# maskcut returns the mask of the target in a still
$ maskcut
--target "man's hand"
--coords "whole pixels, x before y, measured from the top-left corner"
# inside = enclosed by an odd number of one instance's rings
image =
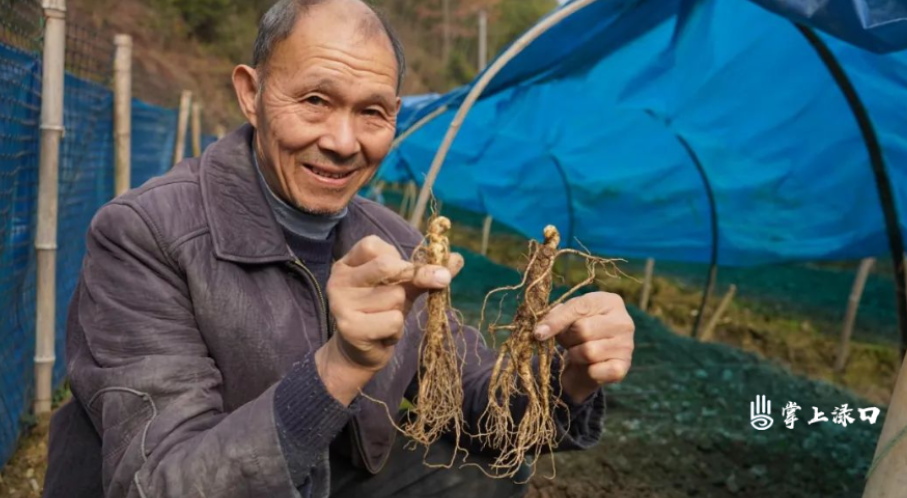
[[[316,354],[316,363],[323,382],[333,396],[344,404],[349,404],[368,381],[391,360],[396,343],[402,338],[405,318],[415,300],[425,291],[446,288],[463,266],[462,256],[452,253],[447,267],[428,265],[418,267],[402,258],[396,248],[375,236],[370,236],[357,243],[345,257],[335,263],[326,288],[332,314],[336,322],[336,333]]]
[[[572,299],[554,308],[536,328],[535,335],[540,341],[555,336],[557,340],[567,351],[566,363],[562,379],[562,389],[576,403],[582,403],[601,386],[622,381],[630,369],[634,344],[634,324],[621,297],[615,294],[595,292]]]

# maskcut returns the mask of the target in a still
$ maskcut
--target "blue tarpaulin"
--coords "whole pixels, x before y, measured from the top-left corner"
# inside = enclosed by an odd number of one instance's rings
[[[41,90],[41,54],[0,43],[0,467],[14,451],[21,427],[22,416],[27,413],[33,395],[35,343],[36,260],[34,246],[37,216]],[[65,320],[69,302],[76,286],[85,248],[84,237],[95,211],[113,197],[114,158],[113,153],[113,94],[106,86],[66,73],[64,107],[65,134],[60,149],[57,269],[56,276],[56,361],[54,365],[54,383],[57,387],[65,376]],[[172,165],[177,123],[177,111],[147,104],[139,100],[132,100],[132,186],[136,187],[153,177],[166,173]],[[213,137],[205,137],[204,144],[212,143]]]
[[[798,260],[846,259],[885,254],[888,250],[884,220],[866,146],[845,97],[812,46],[790,20],[745,0],[679,1],[675,0],[595,1],[542,36],[500,72],[465,121],[433,190],[442,201],[490,215],[531,237],[539,237],[545,224],[556,224],[573,247],[580,243],[601,254],[708,263],[713,247],[708,187],[714,192],[720,265],[747,265]],[[834,34],[819,33],[854,84],[878,134],[900,214],[907,204],[907,114],[896,104],[907,99],[907,53],[877,54],[905,46],[904,14],[891,6],[889,22],[855,23],[854,19],[823,25],[823,19],[846,19],[846,3],[866,18],[855,2],[825,2],[798,18]],[[380,176],[388,181],[422,181],[459,104],[469,90],[469,85],[421,106],[408,125],[444,103],[451,109],[406,139],[387,159]],[[803,2],[758,1],[775,12]]]
[[[792,20],[820,29],[857,46],[879,53],[889,52],[904,49],[907,45],[907,2],[899,0],[750,0],[769,10]]]

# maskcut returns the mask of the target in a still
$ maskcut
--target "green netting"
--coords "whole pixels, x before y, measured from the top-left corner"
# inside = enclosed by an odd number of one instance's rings
[[[884,406],[875,424],[861,421],[857,409],[875,406],[849,392],[826,383],[808,380],[753,355],[723,345],[703,344],[670,332],[661,322],[631,307],[637,327],[634,367],[624,382],[609,388],[607,431],[599,447],[589,452],[558,456],[560,478],[551,486],[563,488],[569,496],[604,496],[606,491],[624,493],[616,496],[650,496],[628,492],[636,480],[657,489],[664,485],[670,488],[655,496],[723,496],[727,495],[785,497],[789,496],[860,497],[885,415]],[[515,270],[497,265],[480,256],[460,249],[467,263],[453,285],[453,304],[463,312],[468,323],[475,324],[486,292],[496,287],[518,283],[520,276]],[[750,425],[750,403],[760,394],[772,401],[773,426],[762,432]],[[792,430],[785,427],[781,407],[792,401],[803,407]],[[846,403],[857,422],[845,427],[833,423],[832,410]],[[815,405],[830,421],[808,425]],[[505,306],[504,318],[514,310]]]
[[[783,319],[810,322],[811,326],[821,332],[833,335],[839,334],[848,299],[859,262],[842,262],[838,264],[797,263],[748,267],[719,267],[711,307],[716,306],[719,298],[731,284],[737,285],[737,299],[745,301],[753,308]],[[854,329],[853,340],[893,345],[899,344],[894,283],[890,266],[886,261],[880,261],[866,283]],[[692,293],[702,293],[709,271],[709,265],[671,262],[659,260],[656,264],[654,275],[668,277]],[[449,205],[442,205],[442,212],[457,225],[472,230],[471,237],[478,237],[486,216]],[[404,197],[400,186],[387,186],[381,192],[384,203],[396,211]],[[526,238],[515,230],[496,221],[491,227],[492,240],[500,236]],[[621,270],[641,279],[646,260],[635,259],[621,265]]]
[[[41,69],[42,8],[37,0],[0,0],[0,108],[0,463],[4,463],[13,451],[33,394],[34,377],[36,276],[34,242],[37,216],[41,97]],[[70,299],[77,283],[85,248],[84,237],[95,211],[113,197],[113,96],[110,87],[114,49],[112,33],[82,26],[68,19],[66,30],[64,101],[64,136],[60,147],[56,292],[56,362],[54,366],[54,384],[59,386],[65,375],[65,320]],[[133,100],[132,167],[133,187],[166,172],[171,166],[176,133],[176,111],[153,106]]]

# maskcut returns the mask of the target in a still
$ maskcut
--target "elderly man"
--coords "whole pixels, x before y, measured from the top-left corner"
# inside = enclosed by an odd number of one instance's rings
[[[68,320],[68,370],[74,398],[53,420],[46,497],[272,497],[522,496],[523,485],[486,478],[478,469],[437,469],[422,465],[423,451],[405,451],[386,411],[415,393],[422,293],[448,286],[464,262],[456,254],[448,267],[414,267],[407,259],[422,237],[391,211],[355,195],[372,177],[391,145],[405,64],[400,44],[385,21],[359,0],[284,0],[272,8],[262,20],[252,67],[239,65],[232,76],[239,104],[249,123],[214,145],[199,159],[186,160],[169,173],[111,202],[97,213],[87,237],[87,254]],[[557,412],[562,449],[586,449],[599,439],[604,406],[601,385],[622,380],[630,367],[634,327],[621,300],[613,295],[598,293],[577,298],[552,311],[535,333],[542,338],[556,336],[568,353],[560,391],[570,409]],[[483,345],[477,330],[454,324],[465,348],[478,351],[482,361],[469,353],[464,370],[464,416],[473,433],[479,428],[494,354]],[[453,444],[445,441],[432,447],[427,458],[446,462]],[[489,457],[475,441],[464,439],[475,463],[487,463]]]

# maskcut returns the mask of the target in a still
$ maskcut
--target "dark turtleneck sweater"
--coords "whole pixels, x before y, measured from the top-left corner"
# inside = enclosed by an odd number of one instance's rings
[[[346,408],[329,394],[323,384],[315,367],[313,351],[291,369],[277,387],[275,395],[276,422],[280,441],[293,482],[305,498],[326,497],[330,489],[330,468],[327,448],[333,442],[325,439],[337,435],[357,411],[356,402]],[[264,195],[285,236],[288,246],[296,257],[313,275],[323,294],[327,284],[333,262],[333,248],[336,237],[336,226],[346,216],[347,210],[331,215],[318,215],[305,212],[288,204],[272,190],[261,172],[256,152],[253,148],[253,156]],[[300,405],[317,405],[324,411],[333,413],[336,426],[320,431],[314,430],[309,421],[299,417]],[[326,448],[317,454],[313,454],[314,448]]]

